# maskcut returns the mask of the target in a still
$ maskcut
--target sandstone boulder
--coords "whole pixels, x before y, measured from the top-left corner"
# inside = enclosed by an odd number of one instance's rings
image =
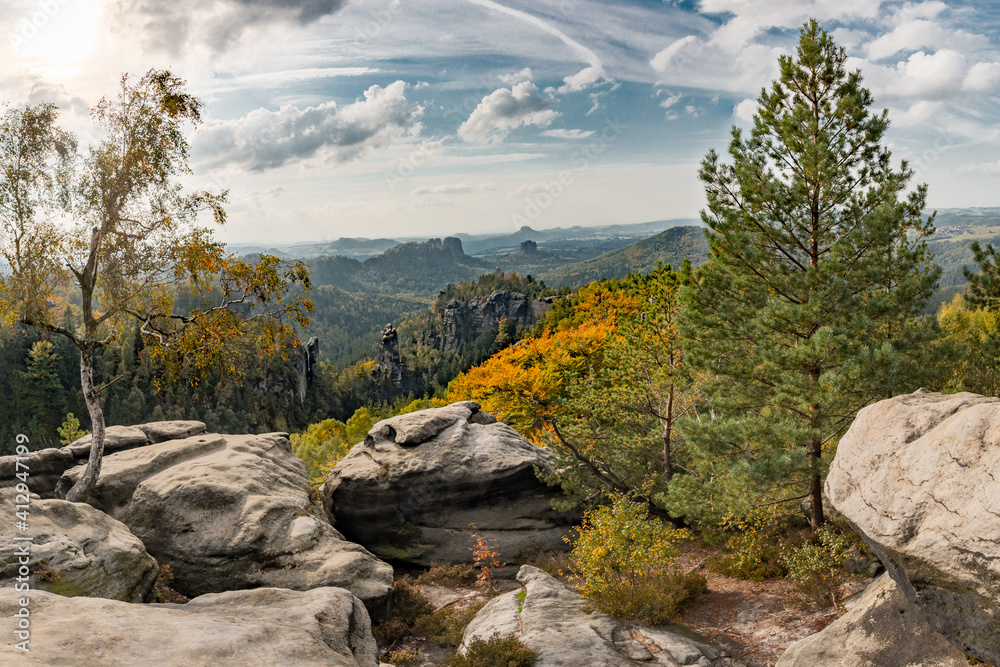
[[[486,639],[496,633],[516,636],[537,654],[536,667],[577,667],[583,665],[600,665],[604,667],[621,667],[642,664],[676,667],[684,665],[740,667],[742,663],[728,656],[725,652],[677,626],[627,628],[606,614],[582,612],[583,598],[559,581],[538,568],[522,566],[517,576],[524,588],[494,598],[481,610],[467,627],[459,651],[464,653],[474,639]]]
[[[378,665],[376,645],[366,607],[345,589],[322,588],[301,592],[268,588],[201,596],[185,604],[132,605],[116,601],[88,598],[66,598],[37,590],[30,594],[30,655],[16,649],[13,633],[0,645],[0,665],[50,665],[90,667],[94,665],[154,665],[174,666],[205,665],[243,667],[280,665],[374,667]],[[11,620],[19,610],[19,594],[6,587],[0,590],[0,615]]]
[[[963,652],[987,663],[1000,664],[1000,569],[1000,433],[1000,400],[967,393],[947,395],[922,391],[885,400],[863,409],[841,440],[826,483],[826,491],[833,504],[859,532],[907,598],[927,613],[930,624]]]
[[[33,494],[29,503],[28,531],[18,531],[13,521],[0,521],[0,586],[14,588],[11,579],[20,576],[21,559],[27,558],[31,573],[28,583],[32,590],[46,590],[66,596],[85,596],[140,602],[148,596],[159,572],[157,561],[148,554],[141,541],[132,534],[125,525],[89,505],[53,499],[44,500]],[[17,498],[15,489],[1,489],[0,506],[12,510],[23,498]]]
[[[32,452],[20,462],[29,467],[31,482],[31,491],[44,498],[54,497],[56,485],[65,471],[77,465],[87,463],[92,439],[87,435],[62,448],[48,448]],[[192,421],[165,421],[133,426],[112,426],[107,428],[104,447],[105,455],[168,440],[184,438],[205,432],[206,428],[202,422]],[[13,487],[20,481],[14,476],[18,470],[16,456],[0,456],[0,488]]]
[[[968,663],[963,653],[932,628],[924,612],[908,600],[888,574],[883,574],[867,588],[846,614],[822,631],[792,644],[776,663],[775,667],[909,667],[913,665],[924,667],[966,667]]]
[[[518,433],[481,410],[476,402],[461,402],[442,408],[424,410],[380,421],[370,430],[364,443],[358,444],[333,469],[322,488],[324,506],[333,525],[347,537],[380,556],[417,565],[471,562],[471,525],[481,537],[498,546],[501,560],[511,562],[519,548],[534,541],[549,549],[560,549],[573,517],[551,510],[551,500],[562,495],[536,479],[534,467],[548,468],[548,452],[521,437]]]
[[[88,502],[126,524],[160,563],[170,565],[174,575],[173,588],[190,597],[211,593],[264,586],[304,590],[326,586],[344,587],[365,601],[373,615],[380,618],[386,611],[392,588],[392,569],[360,546],[346,541],[310,502],[305,465],[293,453],[285,433],[258,435],[228,435],[208,434],[156,444],[106,456],[99,481]],[[60,489],[72,487],[83,467],[68,471],[60,482]]]

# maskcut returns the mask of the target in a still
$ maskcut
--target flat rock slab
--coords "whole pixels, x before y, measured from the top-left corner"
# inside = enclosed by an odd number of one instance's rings
[[[364,601],[376,618],[386,613],[392,588],[392,568],[358,545],[346,541],[309,501],[305,464],[294,455],[285,433],[231,436],[208,434],[151,445],[106,456],[99,481],[88,502],[125,523],[161,564],[170,565],[174,575],[173,588],[191,598],[208,593],[268,586],[302,590],[326,586],[345,587]],[[59,486],[69,488],[80,475],[82,467],[66,472]]]
[[[464,653],[474,639],[486,639],[496,633],[516,636],[537,654],[536,667],[578,667],[584,665],[600,665],[606,667],[622,667],[641,664],[674,667],[684,665],[742,667],[743,663],[732,658],[724,651],[690,632],[676,626],[629,628],[603,613],[582,611],[583,601],[581,596],[550,575],[537,568],[525,565],[520,568],[517,578],[524,588],[494,598],[477,615],[466,629],[459,651]]]
[[[550,503],[562,494],[537,480],[535,468],[549,469],[548,453],[481,410],[476,402],[459,402],[443,408],[428,409],[383,420],[371,428],[365,441],[355,446],[333,469],[322,488],[324,507],[334,527],[381,557],[420,566],[472,562],[472,531],[496,547],[502,561],[513,562],[518,549],[534,542],[549,550],[565,550],[563,539],[576,517],[554,511]]]
[[[21,561],[27,559],[31,574],[27,582],[31,590],[46,590],[66,596],[86,596],[140,602],[148,596],[159,572],[157,561],[148,554],[142,542],[122,523],[87,504],[30,496],[27,531],[17,530],[13,520],[0,521],[0,587],[14,588],[13,578],[20,576]],[[0,489],[0,506],[13,513],[15,502],[21,502],[14,489]]]
[[[225,666],[242,667],[283,665],[357,667],[376,667],[378,653],[365,605],[348,591],[337,588],[321,588],[303,592],[267,588],[202,596],[184,604],[158,604],[138,605],[94,598],[67,598],[37,590],[30,594],[30,656],[16,648],[12,622],[19,609],[18,594],[6,587],[0,591],[0,611],[6,636],[0,647],[0,663],[6,666],[27,665],[57,665],[64,667],[103,665]]]
[[[884,564],[904,595],[927,613],[930,624],[962,651],[989,664],[1000,664],[1000,618],[995,613],[1000,604],[1000,400],[967,393],[948,395],[922,391],[885,400],[863,409],[840,442],[826,482],[826,494]]]
[[[31,491],[44,498],[58,497],[55,491],[59,480],[65,471],[77,465],[86,463],[91,448],[91,436],[87,435],[62,448],[47,448],[29,453],[26,461],[22,458],[21,463],[29,467]],[[108,454],[173,439],[186,438],[206,431],[205,423],[196,421],[164,421],[132,426],[111,426],[106,429],[104,452]],[[0,488],[13,487],[20,481],[14,475],[19,471],[16,456],[0,456]]]
[[[822,631],[792,644],[776,663],[775,667],[910,667],[917,664],[923,667],[967,667],[968,663],[963,653],[932,628],[924,612],[907,598],[888,574],[883,574],[870,585],[847,613]]]

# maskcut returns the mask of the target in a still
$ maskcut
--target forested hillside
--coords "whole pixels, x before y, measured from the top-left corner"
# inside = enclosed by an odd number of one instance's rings
[[[595,258],[545,271],[541,277],[548,283],[555,287],[584,285],[595,280],[610,278],[623,278],[630,273],[649,273],[660,263],[678,268],[685,259],[697,265],[706,260],[706,246],[703,227],[683,226],[669,229],[649,238],[624,248],[606,253]]]

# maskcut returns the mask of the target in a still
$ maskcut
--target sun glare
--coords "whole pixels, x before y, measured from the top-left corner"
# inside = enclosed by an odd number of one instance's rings
[[[76,73],[82,60],[93,50],[98,36],[98,23],[103,11],[101,3],[95,0],[75,0],[71,2],[51,0],[37,3],[16,23],[13,41],[14,51],[25,60],[25,64],[42,75],[54,78],[68,77]]]

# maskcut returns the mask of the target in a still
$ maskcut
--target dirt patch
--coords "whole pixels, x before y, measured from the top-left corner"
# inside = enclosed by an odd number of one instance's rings
[[[675,623],[689,628],[732,650],[733,655],[753,667],[772,667],[790,644],[822,630],[845,612],[842,608],[808,606],[803,602],[790,581],[782,579],[759,582],[750,582],[721,575],[702,567],[698,570],[707,578],[708,592],[696,598],[690,607],[677,617]],[[712,548],[690,545],[679,563],[682,567],[689,568],[703,565],[705,559],[715,552]],[[863,588],[864,583],[854,584],[853,589]]]

